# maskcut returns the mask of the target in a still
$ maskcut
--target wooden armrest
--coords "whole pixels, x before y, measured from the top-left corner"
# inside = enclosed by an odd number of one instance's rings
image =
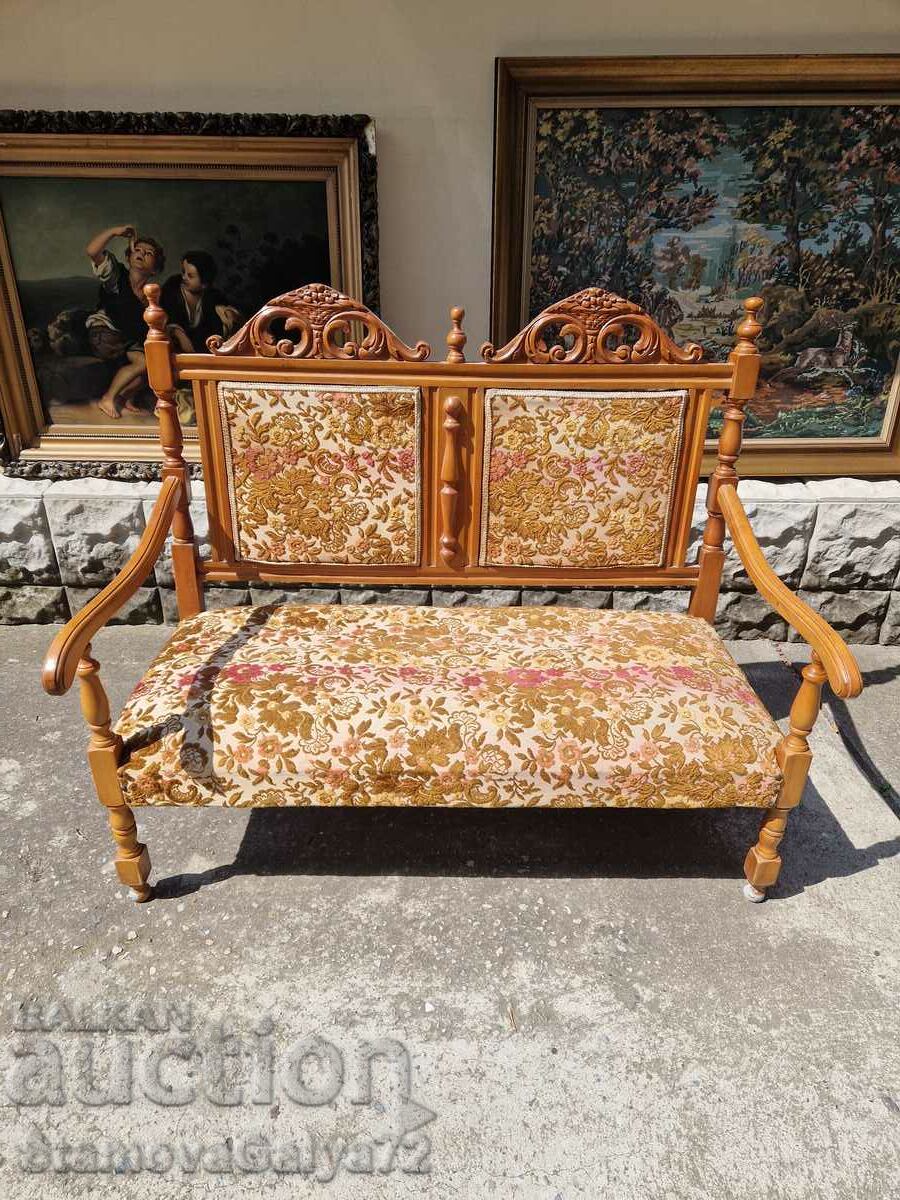
[[[850,698],[859,694],[863,686],[859,668],[853,655],[843,640],[822,617],[790,590],[777,576],[767,562],[753,532],[742,503],[733,484],[723,484],[717,489],[718,502],[738,554],[751,580],[759,592],[784,619],[797,631],[820,657],[832,689],[839,698]]]
[[[78,664],[95,634],[135,593],[150,573],[161,552],[179,501],[181,481],[177,476],[164,479],[161,490],[136,549],[122,569],[87,605],[74,615],[54,639],[48,651],[42,670],[42,685],[49,694],[59,695],[68,691],[74,680]]]

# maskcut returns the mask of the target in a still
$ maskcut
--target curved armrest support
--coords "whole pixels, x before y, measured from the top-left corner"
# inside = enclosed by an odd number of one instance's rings
[[[752,530],[741,501],[733,484],[723,484],[718,488],[717,499],[736,550],[751,580],[759,592],[782,617],[797,631],[820,657],[832,689],[839,698],[852,698],[861,692],[863,684],[856,660],[844,641],[821,616],[792,592],[777,576],[767,562]]]
[[[53,640],[44,662],[42,673],[42,685],[49,694],[60,695],[68,691],[74,681],[78,664],[93,637],[137,590],[149,575],[163,548],[179,499],[182,482],[177,476],[164,479],[159,496],[135,551],[115,578],[69,621]]]

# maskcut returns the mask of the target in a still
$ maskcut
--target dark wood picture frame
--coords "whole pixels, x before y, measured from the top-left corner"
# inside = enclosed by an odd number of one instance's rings
[[[218,181],[296,180],[301,187],[318,184],[327,214],[327,253],[332,284],[378,311],[379,299],[376,163],[373,120],[364,114],[344,115],[64,112],[0,110],[0,184],[4,179],[129,180],[187,180],[214,187]],[[14,264],[0,209],[0,460],[8,474],[49,478],[95,475],[125,479],[144,479],[158,476],[159,442],[152,420],[140,427],[127,419],[89,425],[54,423],[39,389]],[[198,456],[195,430],[187,433],[187,456],[195,462]],[[169,270],[179,271],[170,254]]]
[[[679,108],[764,107],[783,105],[900,104],[900,55],[778,55],[615,58],[500,58],[496,59],[493,223],[492,238],[491,335],[496,344],[504,341],[529,319],[528,291],[534,128],[539,107]],[[896,376],[880,434],[874,437],[813,437],[744,438],[744,458],[747,474],[761,476],[834,475],[838,474],[879,475],[900,473],[900,387]],[[711,465],[714,442],[709,440],[705,465]],[[593,278],[592,282],[603,285],[609,281]],[[572,290],[571,280],[562,289]]]

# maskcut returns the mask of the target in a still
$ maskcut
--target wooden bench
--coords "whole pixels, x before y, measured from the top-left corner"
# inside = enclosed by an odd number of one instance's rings
[[[736,491],[743,408],[757,384],[760,299],[748,299],[729,362],[705,363],[699,345],[678,345],[637,305],[590,287],[543,312],[504,347],[484,346],[478,363],[464,361],[463,310],[452,309],[445,361],[432,361],[426,344],[405,345],[376,315],[325,285],[309,285],[271,301],[228,341],[210,339],[211,355],[174,354],[156,285],[148,285],[146,358],[164,453],[162,488],[137,550],[119,575],[57,634],[44,664],[44,688],[60,695],[78,678],[90,737],[88,759],[116,841],[118,877],[143,901],[151,897],[149,852],[136,836],[134,805],[395,805],[695,807],[751,806],[765,809],[759,839],[745,858],[746,895],[758,901],[777,879],[785,820],[801,797],[811,757],[808,742],[825,680],[844,699],[862,690],[858,666],[840,637],[776,578],[760,552]],[[268,605],[204,611],[204,584],[236,581],[373,585],[688,588],[688,615],[565,607],[461,607]],[[713,629],[727,527],[752,583],[813,648],[783,736]],[[113,725],[89,642],[150,574],[170,532],[180,623]],[[189,478],[176,411],[176,390],[193,388],[209,513],[211,556],[200,561],[189,512]],[[684,562],[708,416],[715,393],[724,394],[724,419],[699,562]]]

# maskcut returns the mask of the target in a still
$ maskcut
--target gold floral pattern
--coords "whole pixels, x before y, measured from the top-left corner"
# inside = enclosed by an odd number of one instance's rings
[[[602,568],[662,566],[687,403],[686,391],[631,392],[490,390],[485,393],[485,441],[480,564],[486,566]]]
[[[421,400],[420,389],[376,386],[220,383],[217,392],[224,439],[236,557],[266,563],[376,564],[415,565],[419,562],[419,435]]]
[[[130,698],[117,725],[130,753],[119,773],[128,804],[263,806],[306,805],[411,805],[713,807],[774,805],[782,781],[774,752],[780,733],[713,629],[702,620],[681,615],[558,608],[441,609],[426,607],[276,605],[206,612],[181,623]]]

